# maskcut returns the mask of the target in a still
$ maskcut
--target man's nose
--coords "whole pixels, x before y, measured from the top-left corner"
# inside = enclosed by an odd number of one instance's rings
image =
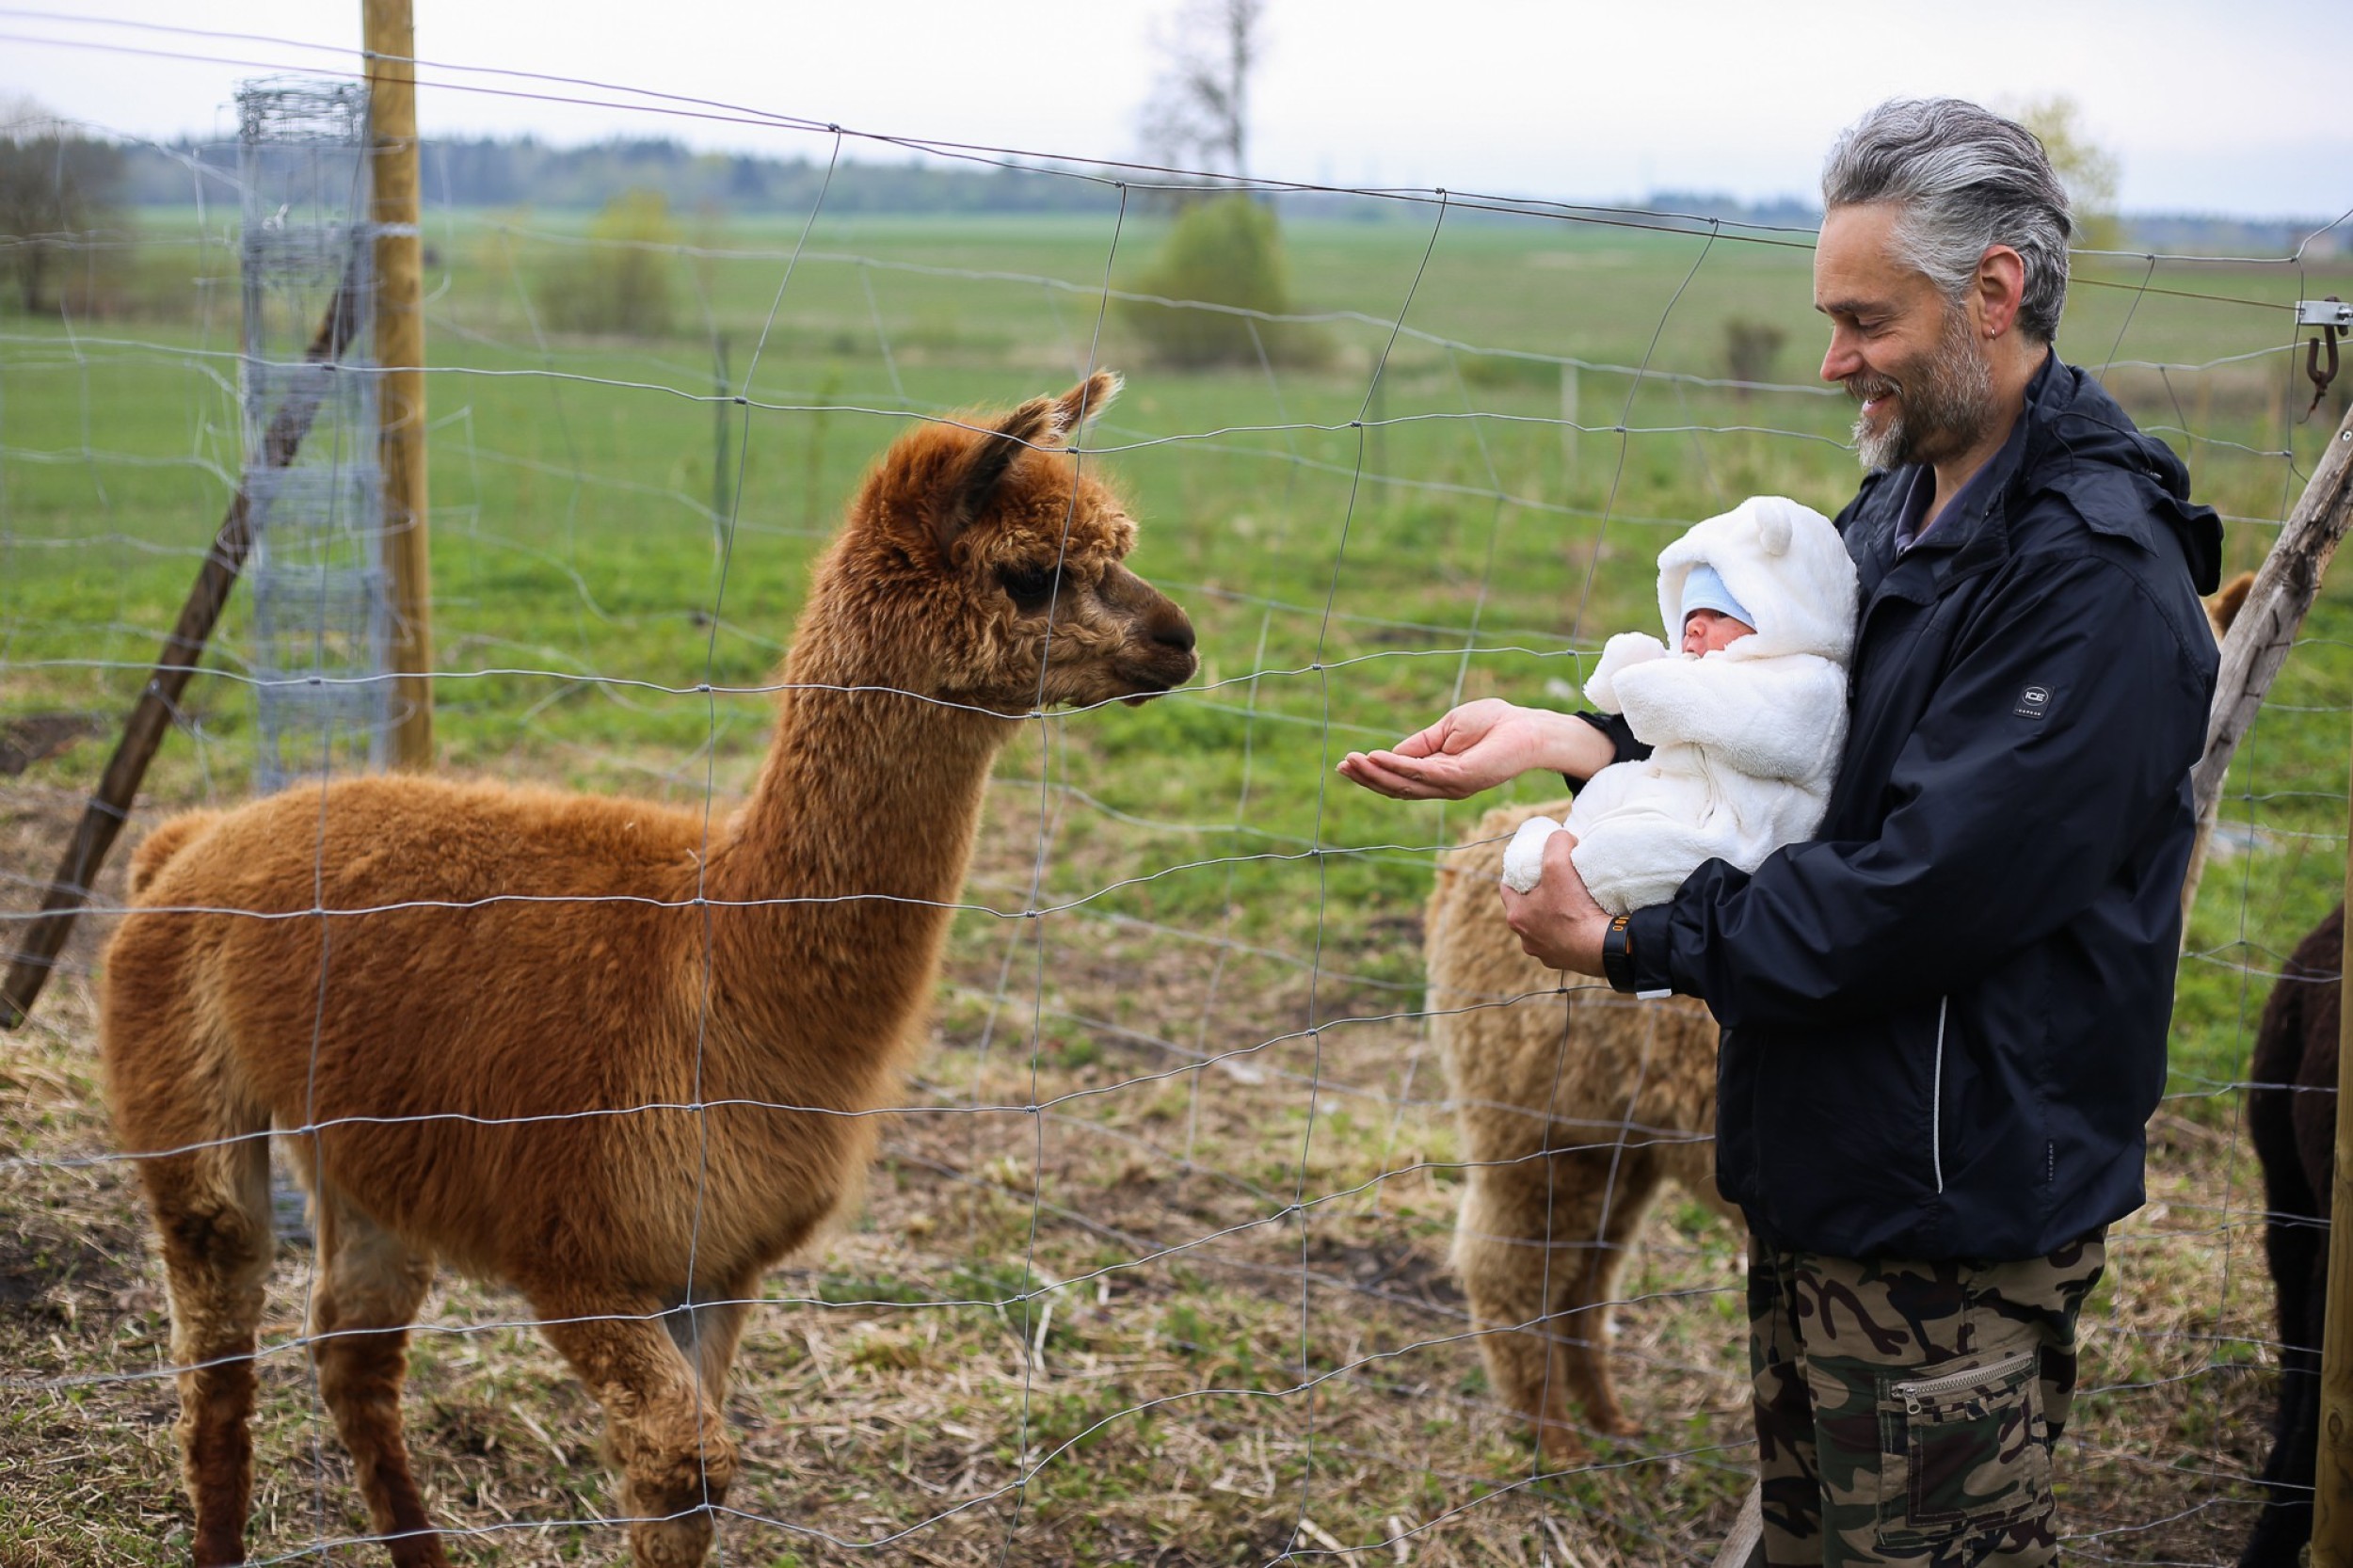
[[[1842,381],[1858,373],[1863,367],[1862,359],[1844,328],[1834,328],[1819,372],[1821,379],[1827,382]]]

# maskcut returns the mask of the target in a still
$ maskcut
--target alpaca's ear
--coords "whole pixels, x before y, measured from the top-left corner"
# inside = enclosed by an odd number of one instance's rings
[[[969,525],[987,511],[1013,463],[1027,448],[1055,445],[1061,436],[1054,424],[1059,404],[1042,396],[1026,402],[989,430],[980,433],[952,482],[952,492],[935,512],[935,536],[943,551]]]
[[[1056,433],[1066,438],[1077,433],[1086,424],[1101,414],[1118,394],[1124,384],[1119,375],[1108,370],[1098,370],[1064,394],[1054,403],[1054,426]]]

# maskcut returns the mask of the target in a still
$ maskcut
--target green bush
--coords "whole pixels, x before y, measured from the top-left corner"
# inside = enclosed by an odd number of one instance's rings
[[[543,324],[552,330],[651,337],[667,333],[673,321],[675,253],[680,236],[669,217],[664,198],[650,190],[632,189],[611,199],[588,227],[586,245],[572,251],[543,271],[536,290]]]
[[[1778,357],[1786,340],[1786,332],[1777,325],[1735,316],[1724,323],[1724,361],[1727,376],[1734,382],[1747,384],[1770,382]],[[1745,399],[1749,393],[1748,385],[1736,388],[1736,394]]]
[[[1557,387],[1565,368],[1555,360],[1465,351],[1456,354],[1456,362],[1465,383],[1477,388],[1497,390],[1526,387]]]
[[[1191,204],[1179,216],[1152,268],[1135,283],[1138,292],[1179,304],[1143,300],[1123,301],[1122,315],[1157,363],[1183,367],[1257,362],[1262,351],[1271,361],[1294,364],[1318,362],[1330,357],[1327,335],[1301,323],[1268,320],[1187,306],[1211,305],[1279,315],[1292,311],[1278,220],[1272,209],[1239,192]]]

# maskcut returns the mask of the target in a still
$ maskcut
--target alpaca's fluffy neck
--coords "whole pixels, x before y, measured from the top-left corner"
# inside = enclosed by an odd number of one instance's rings
[[[744,1064],[755,1076],[769,1047],[788,1052],[817,1078],[805,1086],[828,1100],[858,1100],[875,1089],[932,994],[952,903],[961,894],[992,760],[1013,727],[1004,717],[880,690],[889,678],[833,619],[822,590],[802,619],[783,677],[779,719],[755,792],[714,841],[705,886],[713,902],[712,1010],[753,1058]]]

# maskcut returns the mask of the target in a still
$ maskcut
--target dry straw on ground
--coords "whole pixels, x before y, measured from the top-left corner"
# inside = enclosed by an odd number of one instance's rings
[[[1540,1477],[1524,1430],[1488,1399],[1446,1256],[1456,1184],[1444,1096],[1409,995],[1346,979],[1353,954],[1327,953],[1319,1016],[1377,1019],[1297,1036],[1312,977],[1285,962],[1075,918],[960,925],[932,1048],[856,1224],[768,1282],[728,1404],[745,1461],[724,1539],[730,1560],[762,1563],[1259,1563],[1290,1550],[1369,1563],[1657,1563],[1692,1560],[1717,1537],[1746,1481],[1736,1236],[1689,1203],[1663,1205],[1628,1275],[1611,1361],[1642,1437],[1597,1444],[1593,1469]],[[87,973],[73,971],[27,1030],[0,1038],[0,1109],[20,1162],[0,1172],[0,1566],[171,1560],[184,1550],[189,1515],[177,1485],[163,1295],[130,1172],[105,1155]],[[2245,1214],[2254,1188],[2232,1124],[2164,1112],[2154,1130],[2151,1206],[2119,1231],[2087,1336],[2086,1384],[2062,1497],[2075,1554],[2093,1560],[2208,1562],[2234,1557],[2254,1494],[2223,1479],[2256,1465],[2265,1419],[2268,1286]],[[620,1532],[591,1523],[613,1506],[596,1448],[599,1413],[504,1295],[445,1280],[427,1303],[407,1404],[421,1474],[459,1561],[544,1563],[609,1557]],[[266,1356],[253,1547],[265,1560],[364,1532],[364,1516],[296,1348]],[[0,808],[8,908],[21,907],[73,803],[61,791],[31,790]],[[1034,799],[1006,794],[992,813],[978,877],[1014,879],[1035,848]],[[311,1256],[293,1244],[273,1273],[264,1342],[290,1346]],[[1304,1181],[1297,1163],[1310,1099],[1319,1119]],[[104,928],[93,921],[69,956],[87,967]]]

